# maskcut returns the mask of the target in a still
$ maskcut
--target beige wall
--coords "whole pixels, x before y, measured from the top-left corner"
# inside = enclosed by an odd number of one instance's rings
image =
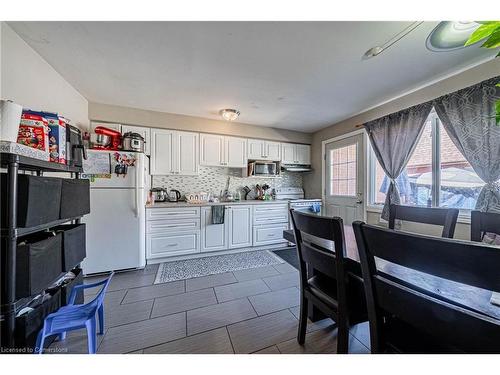
[[[1,98],[11,100],[29,109],[56,112],[70,119],[72,123],[82,128],[88,128],[88,101],[75,89],[40,56],[19,37],[5,22],[1,22]]]
[[[313,134],[274,128],[264,127],[241,123],[222,121],[183,115],[124,107],[90,102],[89,105],[89,117],[91,120],[152,127],[221,134],[273,140],[310,144],[312,139]]]
[[[348,133],[359,128],[355,127],[366,122],[400,110],[438,97],[447,93],[449,93],[474,84],[486,79],[499,75],[500,71],[500,58],[493,60],[451,77],[423,88],[353,117],[321,130],[313,134],[312,145],[312,166],[314,171],[305,176],[304,181],[304,187],[307,197],[321,197],[321,173],[322,164],[321,145],[322,141]]]

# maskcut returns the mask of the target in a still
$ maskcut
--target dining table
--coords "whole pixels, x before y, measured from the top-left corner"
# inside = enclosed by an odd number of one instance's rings
[[[381,259],[376,260],[377,269],[381,272],[416,286],[430,295],[488,316],[500,321],[500,306],[494,303],[496,295],[491,291],[445,279],[385,261]],[[344,224],[345,250],[344,259],[347,276],[347,299],[349,320],[352,325],[368,320],[367,316],[365,295],[359,255],[354,232],[352,226]],[[324,315],[310,304],[308,312],[310,320],[315,321],[323,319]],[[294,244],[296,239],[292,230],[283,230],[283,238]],[[318,272],[308,267],[308,278]],[[332,244],[332,250],[334,250],[334,244]]]

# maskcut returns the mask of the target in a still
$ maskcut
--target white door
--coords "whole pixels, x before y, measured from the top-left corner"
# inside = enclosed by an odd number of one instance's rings
[[[310,164],[310,146],[308,145],[296,145],[296,156],[295,156],[297,164]]]
[[[200,134],[200,165],[209,166],[222,166],[225,146],[224,138],[223,136],[204,134]]]
[[[294,144],[281,143],[281,159],[282,163],[287,164],[292,164],[296,163],[295,155],[296,145]]]
[[[224,224],[212,224],[211,221],[212,216],[211,213],[211,207],[201,207],[201,252],[217,251],[227,249],[228,245],[228,234],[227,230],[228,224],[227,216]],[[226,215],[229,209],[226,206]]]
[[[176,157],[176,164],[174,170],[175,174],[184,175],[197,175],[199,162],[198,154],[199,150],[199,137],[198,133],[182,132],[176,132],[176,138],[175,145],[176,149],[175,153]]]
[[[350,224],[356,220],[364,220],[364,188],[365,184],[364,175],[365,166],[364,149],[364,139],[363,134],[359,134],[325,144],[325,184],[324,188],[326,213],[330,216],[337,216],[342,218],[345,224]]]
[[[111,188],[92,188],[90,191],[91,213],[85,216],[82,220],[86,225],[86,248],[87,256],[82,265],[85,274],[104,272],[144,266],[143,260],[144,256],[144,207],[140,210],[138,217],[134,215],[136,194],[135,189]]]
[[[173,170],[173,161],[172,159],[173,153],[172,149],[173,145],[174,131],[162,129],[151,129],[151,162],[150,175],[164,175],[171,174]]]
[[[140,134],[144,139],[145,143],[144,148],[144,152],[146,155],[150,155],[150,128],[142,127],[138,126],[122,125],[121,128],[122,135],[123,135],[128,132],[132,132]]]
[[[265,151],[266,159],[274,161],[280,161],[281,159],[281,144],[277,142],[265,142]]]
[[[226,218],[228,219],[228,242],[229,248],[235,248],[248,247],[252,246],[252,222],[251,218],[252,206],[248,205],[248,206],[239,205],[237,206],[228,206]]]
[[[239,168],[247,168],[247,148],[246,150],[247,141],[246,139],[233,137],[225,137],[225,150],[224,165],[228,167]]]
[[[247,143],[248,147],[248,159],[257,160],[261,160],[265,158],[264,145],[264,141],[261,140],[249,139]]]

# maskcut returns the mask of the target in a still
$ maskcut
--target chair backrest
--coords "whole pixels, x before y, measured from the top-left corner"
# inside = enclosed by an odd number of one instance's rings
[[[408,206],[392,204],[390,206],[389,223],[389,229],[395,229],[395,219],[427,224],[443,226],[442,237],[447,238],[453,238],[459,211],[459,209],[447,208]]]
[[[307,282],[307,265],[308,265],[323,274],[337,281],[338,294],[339,304],[345,301],[345,276],[343,260],[345,253],[345,242],[342,219],[338,217],[322,217],[317,215],[300,212],[292,209],[290,210],[293,225],[299,262],[300,280],[303,287]]]
[[[492,233],[500,235],[500,213],[496,213],[476,211],[471,211],[471,241],[482,242],[485,233]]]
[[[103,286],[94,299],[87,304],[92,305],[96,306],[97,307],[101,306],[104,300],[107,289],[110,283],[113,276],[114,276],[114,272],[111,272],[107,279],[106,279],[94,284],[95,285],[103,285]]]
[[[353,223],[361,264],[370,325],[372,352],[383,352],[386,347],[384,330],[386,317],[394,316],[405,323],[431,337],[443,347],[466,352],[500,352],[500,317],[475,307],[489,305],[490,291],[500,291],[500,273],[498,269],[500,262],[500,251],[492,246],[475,243],[395,231],[370,225],[358,221]],[[454,294],[459,300],[465,292],[455,283],[460,283],[487,290],[485,294],[469,297],[478,299],[466,304],[459,303],[451,298]],[[392,269],[400,269],[399,274],[384,272],[382,264],[375,261],[375,257],[403,267],[399,267],[392,265]],[[446,290],[448,299],[439,294],[437,290]],[[424,277],[414,270],[437,277]]]

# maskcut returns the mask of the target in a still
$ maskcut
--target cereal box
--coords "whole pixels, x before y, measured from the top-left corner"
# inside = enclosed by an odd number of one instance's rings
[[[57,162],[62,164],[66,164],[66,123],[63,118],[57,115],[56,113],[42,112],[43,116],[47,119],[49,130],[49,143],[50,161]]]
[[[47,120],[40,112],[36,112],[27,110],[22,113],[18,134],[17,143],[18,143],[37,149],[48,153],[49,149],[48,130],[48,125]]]

